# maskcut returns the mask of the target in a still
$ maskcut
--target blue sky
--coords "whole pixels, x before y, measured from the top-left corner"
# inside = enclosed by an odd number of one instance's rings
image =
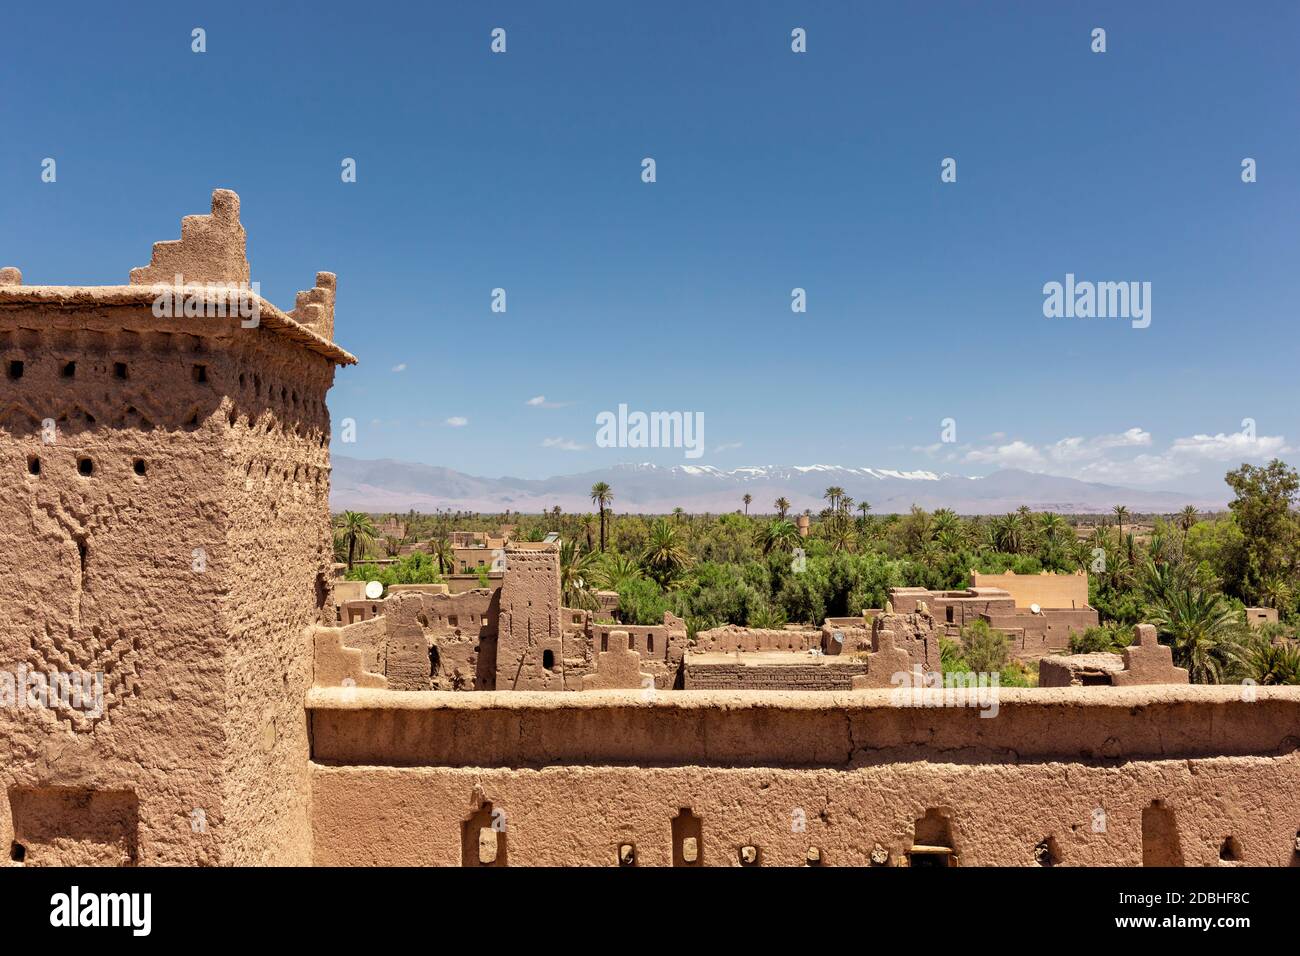
[[[1295,343],[1300,291],[1300,4],[1126,3],[483,3],[375,4],[39,4],[10,9],[0,41],[0,263],[20,266],[28,283],[118,284],[220,186],[240,192],[253,276],[282,308],[324,268],[340,274],[336,337],[362,364],[340,372],[330,402],[334,419],[355,418],[359,441],[335,452],[429,462],[481,475],[552,476],[629,460],[716,465],[828,463],[983,474],[1008,465],[1123,484],[1215,489],[1229,466],[1288,452],[1300,432]],[[596,447],[595,414],[618,407],[704,413],[706,454]],[[1043,283],[1079,279],[1152,283],[1151,324],[1043,317]],[[58,182],[40,182],[42,158],[58,160]],[[806,28],[808,53],[790,51],[792,28]],[[939,182],[944,157],[957,159],[957,183]],[[507,30],[507,53],[489,51],[492,28]],[[791,313],[792,288],[807,289],[807,313]],[[207,53],[190,52],[192,28],[207,30]],[[1258,182],[1241,182],[1242,158],[1257,160]],[[342,158],[357,160],[357,183],[341,182]],[[641,182],[642,158],[656,159],[657,182]],[[957,442],[940,443],[942,419],[955,419]],[[1106,53],[1090,51],[1093,27],[1106,29]],[[496,287],[506,289],[507,313],[489,310]]]

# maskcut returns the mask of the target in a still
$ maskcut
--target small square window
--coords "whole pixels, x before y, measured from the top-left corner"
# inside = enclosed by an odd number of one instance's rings
[[[24,373],[24,363],[19,360],[10,360],[8,367],[8,376],[12,379],[18,379],[22,377]]]
[[[115,378],[123,380],[129,378],[127,364],[123,362],[114,362],[113,374]]]

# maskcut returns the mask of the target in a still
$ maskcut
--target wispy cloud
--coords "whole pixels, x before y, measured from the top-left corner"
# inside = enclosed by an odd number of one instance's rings
[[[548,401],[544,395],[538,395],[529,399],[524,403],[528,406],[552,409],[565,407],[572,404],[571,402],[562,402]]]
[[[966,463],[1062,475],[1090,481],[1141,484],[1151,484],[1194,474],[1207,464],[1265,460],[1289,451],[1283,436],[1258,436],[1249,430],[1236,433],[1200,434],[1176,438],[1162,451],[1153,451],[1153,435],[1145,429],[1133,427],[1121,432],[1086,437],[1073,435],[1048,444],[1035,444],[1018,439],[994,444],[961,446],[961,460]],[[943,445],[932,445],[913,449],[933,457],[941,452]]]
[[[406,363],[400,363],[392,367],[392,371],[395,373],[400,373],[406,370],[407,366]]]
[[[587,447],[570,439],[560,437],[549,437],[543,439],[541,446],[547,448],[552,448],[564,451],[579,451],[583,450]]]
[[[466,427],[469,423],[467,418],[459,416],[454,416],[446,419],[445,422],[446,425],[454,428]]]
[[[743,447],[743,443],[738,441],[721,444],[714,448],[714,452],[717,453],[738,449]]]

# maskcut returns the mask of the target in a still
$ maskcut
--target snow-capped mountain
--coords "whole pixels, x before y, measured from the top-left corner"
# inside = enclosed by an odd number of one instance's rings
[[[793,513],[824,508],[824,490],[837,485],[857,502],[868,502],[875,514],[906,512],[914,504],[929,510],[945,506],[963,514],[1007,513],[1020,506],[1066,513],[1102,513],[1121,503],[1136,512],[1175,512],[1190,503],[1202,509],[1223,508],[1225,500],[1174,492],[1139,490],[1017,470],[1005,470],[982,476],[819,464],[800,466],[751,466],[725,470],[707,465],[660,466],[649,463],[627,463],[587,472],[543,479],[481,478],[440,467],[392,460],[364,460],[334,455],[330,505],[337,511],[346,508],[376,512],[431,511],[441,509],[483,512],[538,512],[560,506],[566,513],[591,511],[590,487],[601,480],[612,486],[615,512],[668,513],[678,506],[693,513],[741,510],[743,494],[753,495],[750,513],[771,513],[777,498],[786,497]]]

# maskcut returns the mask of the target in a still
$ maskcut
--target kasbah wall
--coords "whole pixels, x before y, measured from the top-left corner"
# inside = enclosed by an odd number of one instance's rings
[[[945,704],[942,691],[891,692],[888,670],[927,661],[922,638],[941,624],[924,608],[887,613],[850,635],[862,654],[847,691],[674,690],[687,648],[684,624],[670,616],[657,627],[613,627],[561,604],[555,549],[513,553],[500,588],[461,595],[400,593],[340,627],[331,573],[327,392],[336,367],[355,360],[333,342],[335,277],[324,272],[288,313],[254,295],[258,318],[156,315],[154,305],[176,279],[215,286],[196,295],[206,311],[249,275],[237,196],[217,190],[210,215],[185,217],[180,241],[162,243],[124,287],[24,286],[17,269],[0,270],[0,579],[13,583],[12,613],[0,625],[0,839],[13,864],[636,865],[1297,865],[1300,834],[1300,690],[1188,686],[1148,634],[1132,649],[1112,686],[1017,690]],[[5,693],[5,681],[35,672],[103,673],[103,707],[89,709]],[[746,635],[718,635],[710,641],[747,643]]]

